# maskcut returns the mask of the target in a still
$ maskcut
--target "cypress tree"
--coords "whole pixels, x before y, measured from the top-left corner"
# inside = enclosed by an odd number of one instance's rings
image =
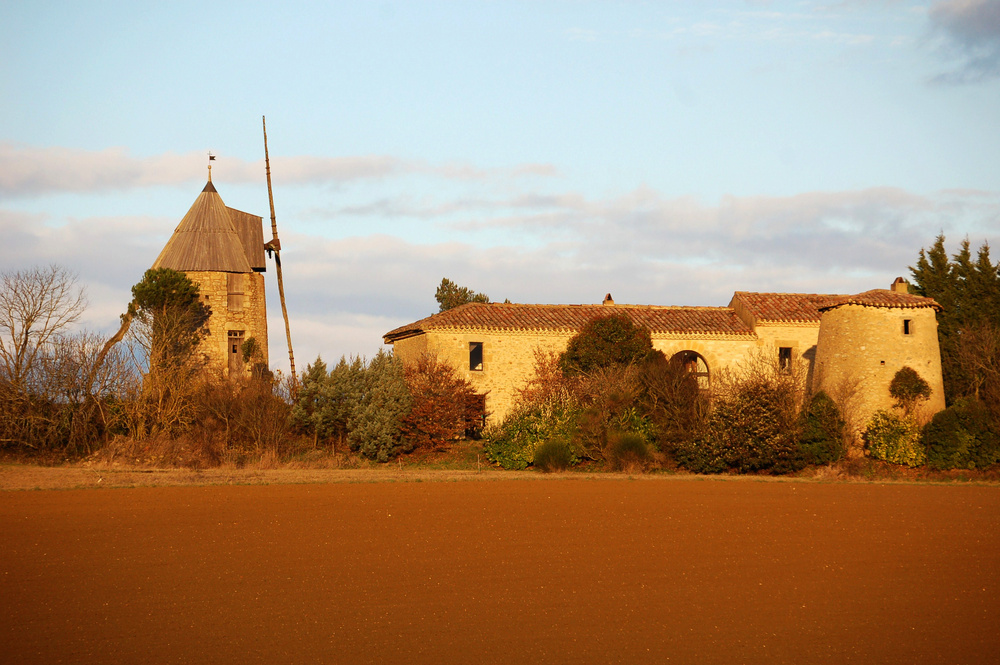
[[[922,296],[934,298],[944,309],[937,314],[939,339],[946,401],[949,405],[960,397],[975,393],[982,379],[961,360],[960,346],[970,331],[983,327],[994,328],[1000,325],[1000,266],[992,264],[988,243],[983,243],[973,261],[970,243],[966,237],[950,261],[944,246],[945,236],[940,233],[929,250],[920,249],[917,265],[910,268],[916,293]]]

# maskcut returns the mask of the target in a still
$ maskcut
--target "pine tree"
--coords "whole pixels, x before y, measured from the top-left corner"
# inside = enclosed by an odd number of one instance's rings
[[[474,302],[490,304],[490,298],[485,294],[475,292],[466,287],[460,287],[454,282],[444,277],[436,292],[435,298],[439,304],[439,312],[443,312],[458,306]]]

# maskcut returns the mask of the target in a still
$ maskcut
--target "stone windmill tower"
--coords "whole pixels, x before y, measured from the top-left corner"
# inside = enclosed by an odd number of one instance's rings
[[[917,417],[928,418],[945,407],[940,351],[938,342],[936,312],[942,308],[932,299],[909,294],[907,282],[898,277],[889,290],[878,289],[851,296],[837,296],[820,309],[820,325],[817,344],[814,387],[825,391],[832,396],[847,390],[854,390],[859,424],[863,426],[876,410],[892,408],[894,401],[889,392],[889,386],[896,373],[904,366],[912,367],[930,386],[932,393]]]
[[[209,334],[202,344],[202,350],[210,360],[210,365],[230,377],[246,375],[251,368],[244,362],[243,345],[252,338],[261,355],[253,360],[268,365],[268,346],[264,281],[265,264],[261,217],[227,207],[212,182],[209,164],[208,182],[178,226],[154,263],[153,268],[168,268],[185,273],[198,286],[205,303],[210,307]]]

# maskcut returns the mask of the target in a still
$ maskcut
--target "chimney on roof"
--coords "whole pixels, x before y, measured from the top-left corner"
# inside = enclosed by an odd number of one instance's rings
[[[605,297],[602,303],[603,305],[608,306],[614,305],[615,303],[610,293],[608,293]]]
[[[890,291],[907,294],[909,293],[909,284],[901,277],[897,277],[890,287]]]

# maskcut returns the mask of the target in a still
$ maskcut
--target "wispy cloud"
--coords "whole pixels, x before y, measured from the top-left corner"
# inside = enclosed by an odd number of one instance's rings
[[[933,5],[928,14],[932,31],[945,39],[946,50],[961,61],[956,68],[933,77],[932,82],[955,84],[982,82],[1000,77],[1000,0],[943,0]]]
[[[725,197],[715,204],[707,204],[690,197],[666,198],[650,187],[640,187],[619,197],[593,200],[573,191],[556,194],[526,194],[508,198],[474,198],[439,201],[406,197],[385,198],[363,205],[337,209],[327,213],[331,218],[346,215],[381,217],[411,217],[432,221],[458,232],[474,234],[485,231],[501,231],[526,241],[537,238],[545,242],[577,242],[582,246],[656,253],[660,257],[687,258],[695,255],[732,257],[741,244],[769,257],[789,247],[789,260],[812,262],[816,259],[801,254],[801,246],[787,239],[810,236],[899,237],[914,229],[919,234],[940,224],[944,213],[953,214],[956,200],[962,202],[965,217],[977,218],[973,205],[997,211],[999,202],[987,192],[951,192],[933,197],[920,196],[895,188],[877,188],[839,192],[813,192],[785,197]]]
[[[122,147],[94,151],[57,147],[36,147],[0,141],[0,195],[12,197],[28,197],[60,192],[88,193],[180,184],[202,179],[206,154],[195,152],[181,154],[169,153],[148,157],[135,157]],[[332,183],[369,179],[381,179],[411,174],[424,174],[452,180],[483,180],[554,176],[557,170],[549,164],[523,164],[500,168],[480,168],[466,163],[449,163],[437,165],[415,160],[406,160],[391,156],[369,155],[365,156],[322,157],[309,156],[275,157],[271,160],[273,172],[279,173],[282,184],[298,185]],[[230,183],[262,183],[264,179],[264,160],[248,161],[235,157],[227,157],[217,163]]]

